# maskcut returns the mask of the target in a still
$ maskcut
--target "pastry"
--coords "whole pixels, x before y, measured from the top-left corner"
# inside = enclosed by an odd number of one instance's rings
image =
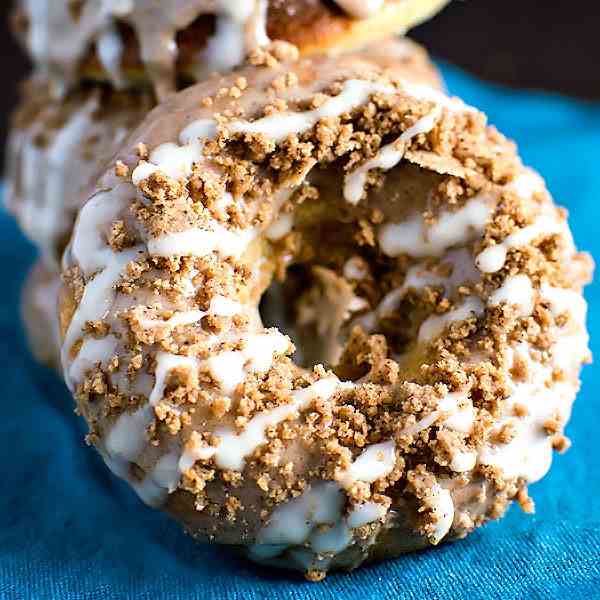
[[[294,47],[279,43],[262,50],[262,59],[225,77],[215,77],[168,98],[127,137],[81,210],[65,258],[59,308],[64,376],[90,429],[89,438],[115,473],[127,480],[144,501],[169,513],[199,540],[234,545],[257,562],[301,571],[315,581],[328,572],[461,538],[490,519],[500,518],[513,500],[529,513],[534,507],[526,488],[546,474],[554,454],[569,447],[564,431],[578,389],[580,366],[589,359],[583,286],[591,279],[592,260],[575,249],[564,211],[554,204],[540,176],[523,166],[512,143],[487,124],[483,113],[426,85],[413,83],[383,71],[365,56],[299,58]]]

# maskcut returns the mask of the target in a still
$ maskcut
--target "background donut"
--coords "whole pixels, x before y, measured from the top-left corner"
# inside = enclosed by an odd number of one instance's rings
[[[60,102],[50,95],[46,83],[33,79],[23,86],[23,102],[14,114],[11,134],[8,147],[6,205],[15,216],[24,232],[40,251],[46,264],[57,271],[61,255],[70,235],[73,222],[82,201],[81,196],[92,177],[97,174],[117,146],[154,105],[153,97],[146,93],[123,93],[100,87],[84,87]]]
[[[166,100],[129,138],[81,212],[66,258],[61,313],[65,375],[91,430],[90,437],[114,472],[127,479],[144,500],[167,509],[198,539],[245,546],[256,561],[303,570],[310,579],[320,579],[328,569],[354,567],[366,560],[462,537],[487,520],[500,517],[512,500],[531,511],[527,486],[547,473],[554,451],[569,446],[562,432],[577,392],[580,366],[589,359],[582,287],[591,277],[591,259],[576,252],[564,213],[554,205],[540,178],[522,166],[512,145],[485,122],[483,114],[428,87],[395,80],[366,59],[324,58],[281,64],[272,55],[259,65],[201,84]],[[283,332],[263,327],[258,303],[275,275],[294,286],[294,277],[305,278],[307,298],[297,297],[295,323],[341,345],[328,365],[304,369],[289,359],[293,349]],[[310,304],[314,289],[320,310],[329,303],[342,314],[336,330],[319,328],[319,312]]]
[[[311,0],[294,0],[290,2],[260,0],[228,3],[215,0],[163,0],[159,3],[140,0],[101,2],[97,0],[74,2],[67,0],[48,0],[32,4],[20,2],[14,21],[26,48],[41,70],[50,76],[59,94],[81,80],[90,79],[97,82],[111,82],[116,88],[153,86],[160,99],[177,87],[181,88],[216,71],[226,71],[241,63],[246,55],[271,39],[292,42],[304,53],[353,50],[394,33],[401,33],[429,17],[446,4],[447,0],[379,0],[364,2],[341,0],[337,3]]]

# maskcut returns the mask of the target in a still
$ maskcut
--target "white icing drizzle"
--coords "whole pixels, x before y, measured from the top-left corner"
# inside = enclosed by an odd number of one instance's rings
[[[354,109],[363,104],[375,93],[392,94],[399,94],[402,90],[375,82],[349,79],[345,82],[340,93],[336,96],[331,97],[318,108],[302,112],[282,112],[264,117],[252,122],[239,120],[227,125],[230,133],[239,133],[262,134],[272,139],[276,142],[280,142],[290,135],[295,134],[300,134],[312,128],[322,119],[330,117],[337,117]]]
[[[278,241],[290,233],[293,227],[293,213],[282,213],[267,229],[265,232],[265,236],[272,241]]]
[[[114,23],[110,23],[105,28],[99,37],[96,44],[98,56],[104,68],[109,75],[111,80],[117,89],[121,89],[126,86],[121,68],[121,63],[124,50],[123,42]]]
[[[159,351],[156,356],[155,383],[148,401],[150,406],[155,407],[163,398],[168,375],[173,369],[180,368],[188,369],[193,371],[198,369],[198,360],[193,357],[181,356]]]
[[[95,41],[100,58],[114,84],[123,84],[123,78],[120,66],[123,53],[123,42],[119,37],[115,26],[117,19],[126,22],[134,29],[146,71],[154,84],[158,95],[161,99],[175,88],[175,65],[178,53],[176,34],[190,25],[201,15],[217,15],[216,33],[209,39],[207,48],[198,55],[196,75],[203,78],[210,71],[230,68],[238,64],[250,50],[269,41],[266,34],[267,0],[162,0],[150,3],[146,0],[85,0],[79,18],[73,17],[69,0],[21,0],[30,22],[27,44],[32,57],[44,72],[52,76],[61,92],[71,86],[80,62]]]
[[[250,335],[245,340],[244,349],[240,351],[227,351],[211,355],[206,361],[208,369],[211,375],[220,386],[224,394],[231,395],[239,384],[244,380],[247,372],[260,373],[266,373],[271,368],[274,356],[283,354],[290,348],[290,342],[288,338],[276,330],[272,330],[267,333]]]
[[[412,289],[419,290],[429,286],[439,286],[450,292],[459,285],[464,285],[468,283],[477,283],[481,277],[480,272],[476,269],[471,252],[463,247],[449,252],[443,257],[443,265],[451,265],[452,271],[450,275],[442,276],[428,270],[428,265],[419,263],[409,268],[404,281],[401,286],[390,291],[382,298],[379,304],[373,311],[356,319],[356,323],[360,323],[366,331],[373,331],[378,321],[393,313],[397,309],[407,292]],[[345,268],[344,275],[350,279],[354,278],[352,272],[347,273]],[[357,275],[363,276],[362,272],[358,272]],[[363,277],[355,277],[359,280]]]
[[[384,518],[387,512],[386,508],[382,505],[374,502],[365,502],[355,506],[349,513],[346,521],[348,526],[352,529],[357,528],[382,519]]]
[[[153,256],[165,257],[174,256],[193,256],[202,257],[216,251],[221,257],[240,257],[255,237],[257,233],[255,229],[247,229],[229,230],[215,221],[203,229],[191,229],[176,233],[169,233],[157,238],[148,239],[147,245],[149,253]]]
[[[346,488],[350,487],[355,481],[361,481],[371,483],[386,476],[392,472],[396,461],[394,440],[384,442],[369,446],[352,462],[351,466],[337,477],[337,480]]]
[[[435,519],[434,531],[429,536],[429,540],[432,545],[436,545],[442,541],[449,531],[452,525],[454,518],[454,505],[450,492],[436,483],[432,488],[430,497],[430,501],[432,506],[432,514]]]
[[[476,264],[483,273],[495,273],[502,269],[505,263],[509,250],[527,246],[539,239],[545,238],[557,234],[561,235],[572,250],[572,236],[565,221],[560,219],[557,215],[542,214],[530,225],[517,230],[509,235],[501,242],[485,249],[476,257]]]
[[[393,142],[379,149],[376,155],[345,176],[344,191],[344,198],[352,205],[358,204],[365,194],[365,187],[367,183],[368,174],[371,170],[378,169],[385,171],[389,170],[396,166],[403,158],[405,149],[410,140],[417,135],[427,133],[432,130],[436,122],[441,117],[442,107],[437,104],[432,111],[420,119],[411,127],[404,132]]]
[[[474,451],[457,451],[452,456],[449,467],[455,472],[459,473],[471,471],[475,467],[477,459],[477,453]]]
[[[531,357],[532,348],[525,342],[519,343],[516,347],[509,349],[507,375],[512,391],[505,404],[504,415],[497,424],[498,429],[507,423],[513,424],[515,435],[508,444],[490,442],[480,451],[479,462],[499,467],[506,477],[522,477],[529,483],[536,482],[546,474],[550,467],[552,459],[552,443],[550,435],[544,430],[544,421],[558,417],[561,423],[566,423],[570,416],[572,404],[578,389],[577,377],[580,365],[589,357],[588,338],[585,323],[587,307],[584,298],[575,291],[553,287],[543,283],[540,289],[541,300],[547,302],[554,315],[569,314],[569,322],[555,331],[556,340],[550,350],[550,363],[546,365]],[[527,381],[514,381],[510,373],[510,368],[517,356],[527,364]],[[523,417],[513,416],[516,405],[526,408],[527,414]],[[553,369],[560,369],[565,376],[554,382]]]
[[[192,467],[196,460],[213,457],[219,468],[239,471],[243,469],[246,457],[253,453],[256,449],[266,442],[266,429],[282,422],[308,407],[315,399],[320,398],[326,400],[330,399],[338,389],[347,384],[343,384],[335,377],[322,379],[308,387],[293,392],[290,403],[279,406],[271,410],[260,413],[252,418],[241,433],[237,434],[232,431],[225,429],[216,430],[215,434],[219,439],[217,446],[196,446],[188,444],[180,460],[180,470],[184,472]]]
[[[270,43],[266,32],[267,14],[268,4],[267,0],[245,0],[234,2],[227,0],[217,0],[217,6],[218,14],[216,22],[216,30],[213,36],[209,39],[206,47],[200,54],[195,72],[198,81],[212,72],[222,72],[227,71],[242,63],[249,51],[255,48]]]
[[[438,411],[445,413],[449,413],[441,423],[446,427],[455,431],[467,434],[471,432],[475,419],[475,411],[471,400],[467,395],[457,392],[453,392],[445,395],[438,404]]]
[[[138,246],[116,253],[106,243],[101,229],[114,221],[124,208],[124,201],[114,189],[111,193],[99,192],[87,202],[80,212],[78,224],[75,229],[69,253],[87,278],[92,277],[85,287],[82,298],[73,315],[65,336],[62,349],[62,360],[66,383],[73,392],[76,382],[71,376],[70,361],[69,354],[75,342],[81,337],[83,328],[87,322],[102,319],[111,307],[116,295],[115,286],[120,277],[124,267],[130,262],[144,254],[144,247]],[[84,342],[79,352],[86,352],[85,347],[92,341],[88,338]]]
[[[470,242],[482,234],[492,209],[489,202],[480,195],[470,200],[460,209],[455,212],[446,212],[440,215],[437,221],[432,226],[426,226],[422,215],[416,215],[400,223],[386,223],[379,228],[378,239],[381,250],[388,256],[394,257],[404,254],[414,257],[440,256],[447,250],[453,246]]]
[[[343,271],[344,276],[346,279],[359,281],[365,278],[369,275],[369,269],[366,261],[357,256],[354,256],[347,260],[344,266]]]
[[[82,381],[87,371],[99,364],[105,367],[105,360],[113,355],[117,344],[117,340],[113,335],[109,335],[98,340],[93,338],[86,341],[72,363],[69,370],[69,378],[73,381]]]
[[[498,305],[504,302],[511,304],[517,307],[519,316],[523,317],[530,316],[533,311],[535,298],[535,294],[531,280],[526,274],[519,274],[507,278],[499,289],[492,293],[488,301],[488,305],[493,306]]]
[[[429,317],[421,324],[418,334],[418,340],[423,343],[429,342],[438,337],[450,323],[467,319],[472,316],[478,316],[482,314],[484,310],[484,305],[477,297],[470,296],[459,306],[455,309],[441,315],[433,315]]]
[[[259,531],[255,545],[250,548],[250,557],[260,562],[272,559],[287,551],[291,558],[304,568],[326,568],[336,556],[354,543],[352,530],[383,519],[388,511],[384,506],[371,502],[355,505],[346,516],[342,513],[346,499],[345,495],[337,483],[328,481],[313,484],[301,495],[276,508],[269,518],[269,522]]]

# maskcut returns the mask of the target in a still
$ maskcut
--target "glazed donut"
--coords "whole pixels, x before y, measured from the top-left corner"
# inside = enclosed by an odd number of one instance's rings
[[[287,41],[297,45],[303,53],[352,50],[395,33],[402,33],[437,12],[448,0],[290,0],[247,0],[236,2],[220,0],[83,0],[42,0],[35,2],[20,0],[14,20],[15,29],[36,64],[55,84],[54,90],[60,94],[82,78],[111,83],[117,87],[147,87],[151,82],[160,98],[177,86],[184,87],[216,71],[226,71],[240,64],[247,53],[265,45],[269,39]]]
[[[592,260],[575,249],[564,211],[555,206],[540,177],[521,164],[513,144],[488,125],[482,113],[429,87],[393,77],[365,59],[320,57],[289,62],[268,61],[198,85],[173,96],[153,111],[129,137],[81,210],[65,257],[60,308],[64,376],[90,429],[89,438],[115,473],[126,479],[146,503],[164,508],[198,540],[234,545],[257,562],[302,571],[312,581],[338,570],[460,538],[488,520],[501,517],[513,499],[527,512],[534,509],[526,487],[546,474],[554,452],[570,445],[563,432],[579,385],[580,366],[589,359],[582,287],[591,277]],[[288,334],[313,339],[309,352],[298,342],[297,354]],[[273,302],[282,314],[265,308],[271,294],[285,301]]]

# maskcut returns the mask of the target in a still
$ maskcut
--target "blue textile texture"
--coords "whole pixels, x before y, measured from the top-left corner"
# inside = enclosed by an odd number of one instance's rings
[[[0,460],[1,468],[0,515],[0,599],[96,599],[105,598],[247,600],[368,600],[510,598],[600,598],[600,460],[599,443],[600,400],[595,385],[600,383],[600,371],[593,366],[585,368],[582,388],[567,432],[575,444],[565,456],[556,456],[549,476],[530,488],[538,511],[529,517],[514,506],[504,520],[482,528],[463,541],[358,570],[350,574],[335,574],[318,584],[258,568],[232,556],[227,550],[194,544],[170,519],[144,506],[127,486],[110,474],[94,451],[83,444],[84,424],[73,413],[73,404],[57,376],[34,363],[24,341],[17,308],[21,284],[35,254],[7,215],[0,213],[0,258],[4,271],[0,309]],[[488,113],[489,121],[518,142],[524,161],[542,172],[557,202],[569,208],[577,246],[600,255],[600,106],[543,93],[510,90],[479,82],[450,66],[442,66],[450,91]],[[587,288],[593,351],[600,357],[600,284]]]

